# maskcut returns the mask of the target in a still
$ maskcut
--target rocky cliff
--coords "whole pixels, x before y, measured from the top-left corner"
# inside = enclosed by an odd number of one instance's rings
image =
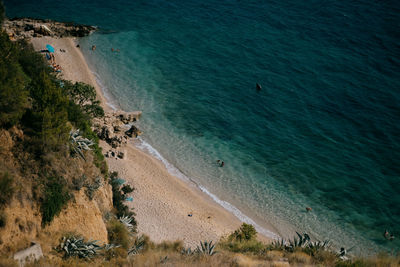
[[[96,27],[71,23],[57,22],[49,20],[45,20],[25,18],[19,18],[13,19],[5,20],[3,24],[3,28],[13,40],[35,37],[49,36],[52,37],[82,37],[88,35],[97,29]]]

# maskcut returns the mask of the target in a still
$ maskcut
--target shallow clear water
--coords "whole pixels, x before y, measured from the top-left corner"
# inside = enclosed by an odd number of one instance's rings
[[[316,239],[330,239],[336,244],[367,253],[378,250],[399,247],[400,241],[386,243],[382,235],[385,228],[400,236],[400,125],[400,81],[399,77],[400,63],[399,4],[368,1],[341,3],[334,1],[215,1],[136,1],[132,3],[117,0],[112,2],[60,1],[18,1],[5,1],[8,15],[50,18],[101,26],[99,32],[81,40],[82,49],[113,105],[128,110],[143,110],[143,116],[138,126],[144,131],[143,144],[163,158],[172,171],[178,170],[217,197],[228,208],[235,207],[262,227],[272,226],[273,231],[286,237],[291,236],[295,230],[311,233]],[[215,164],[220,158],[226,163],[222,169]],[[305,206],[313,207],[313,213],[305,213]],[[264,88],[258,93],[255,88],[257,82]],[[95,53],[89,49],[93,43],[97,45]],[[111,48],[120,49],[120,53],[112,53]]]

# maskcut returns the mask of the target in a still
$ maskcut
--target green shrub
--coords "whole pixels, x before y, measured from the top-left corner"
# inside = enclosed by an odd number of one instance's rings
[[[13,179],[7,172],[5,173],[0,175],[0,208],[10,203],[11,200],[15,191],[15,189],[13,185]]]
[[[228,238],[226,239],[222,239],[218,244],[221,249],[226,250],[237,253],[248,253],[259,254],[263,253],[266,249],[266,246],[261,242],[254,239],[241,241],[238,241]]]
[[[116,244],[121,245],[124,249],[128,249],[129,248],[130,238],[131,238],[129,230],[119,221],[115,219],[112,219],[109,223],[107,227],[109,243],[112,244]]]
[[[28,78],[24,73],[16,58],[18,51],[18,47],[16,43],[10,41],[6,33],[1,31],[0,32],[0,126],[11,126],[17,124],[23,115],[28,105],[28,92],[26,89],[28,82]]]
[[[47,181],[45,185],[44,194],[44,198],[41,204],[42,222],[43,225],[48,224],[53,220],[54,216],[58,215],[62,209],[67,203],[70,198],[70,196],[67,190],[66,184],[64,179],[60,178],[50,177]]]
[[[90,85],[81,82],[77,82],[74,84],[65,80],[64,84],[64,88],[67,93],[72,101],[76,104],[80,106],[83,112],[91,117],[104,117],[104,109],[100,106],[100,102],[96,99],[96,92],[94,87]]]
[[[257,234],[257,232],[254,227],[254,226],[249,224],[243,223],[240,228],[234,231],[229,237],[230,239],[241,242],[242,241],[247,241],[251,240],[255,238]]]
[[[130,211],[128,206],[125,205],[124,202],[126,198],[126,194],[128,194],[124,192],[129,192],[129,193],[134,191],[134,188],[132,188],[128,185],[124,185],[121,190],[121,186],[117,181],[118,177],[118,173],[117,172],[114,172],[110,173],[110,179],[109,181],[112,186],[113,198],[113,205],[116,210],[116,214],[118,218],[125,216],[131,217],[133,219],[131,223],[134,227],[134,231],[136,230],[136,226],[137,224],[135,219],[134,218],[135,215],[134,212]]]
[[[19,48],[18,51],[18,62],[22,68],[24,72],[31,80],[35,77],[37,77],[43,72],[50,74],[52,70],[48,65],[43,56],[35,51],[31,43],[24,40],[21,40],[17,43]]]
[[[166,252],[168,251],[171,252],[181,252],[184,247],[183,242],[178,240],[176,241],[164,241],[160,243],[155,245],[155,249],[158,250]]]
[[[67,109],[68,101],[67,97],[61,88],[53,81],[49,75],[42,71],[39,76],[35,77],[32,82],[30,89],[33,100],[32,115],[35,121],[32,125],[36,134],[40,139],[42,144],[42,149],[45,151],[50,149],[54,151],[64,145],[65,146],[68,141],[70,128],[67,123],[68,119],[68,114]]]
[[[6,215],[4,211],[0,211],[0,228],[2,228],[6,226],[7,219]]]

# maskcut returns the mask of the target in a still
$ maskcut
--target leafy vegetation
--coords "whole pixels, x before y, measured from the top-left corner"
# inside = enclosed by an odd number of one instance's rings
[[[18,61],[19,45],[10,41],[7,34],[4,32],[0,32],[0,126],[9,127],[19,122],[28,106],[28,93],[27,86],[29,81],[29,77],[24,72]]]
[[[257,232],[253,226],[249,224],[243,223],[240,228],[236,230],[226,238],[223,238],[219,244],[220,247],[229,251],[245,253],[250,252],[257,254],[265,250],[265,245],[261,242],[256,239]]]
[[[33,177],[41,177],[31,181],[33,186],[33,198],[39,202],[42,215],[42,221],[44,225],[50,223],[53,219],[67,203],[70,197],[69,191],[82,185],[71,183],[76,180],[68,181],[61,177],[65,172],[54,169],[57,167],[50,165],[58,158],[68,158],[67,151],[71,150],[80,155],[90,147],[93,152],[94,158],[93,162],[106,177],[107,173],[107,166],[98,143],[97,135],[91,130],[91,121],[93,117],[103,116],[104,112],[96,98],[96,93],[93,87],[82,83],[73,83],[66,81],[62,81],[53,75],[42,55],[35,52],[31,44],[24,41],[11,41],[6,33],[0,29],[0,127],[7,128],[15,126],[23,131],[25,137],[16,144],[15,156],[24,155],[23,159],[29,158],[31,166],[36,166],[32,170],[21,160],[21,170]],[[7,205],[12,198],[13,189],[12,180],[6,173],[0,176],[0,206]],[[86,182],[86,193],[90,199],[100,185],[97,180],[93,183]],[[70,136],[71,128],[80,129],[79,134]],[[0,2],[0,18],[2,21],[4,13],[4,6]]]
[[[64,85],[63,87],[69,96],[71,101],[80,106],[84,112],[91,117],[104,117],[104,110],[100,105],[100,101],[96,100],[96,92],[93,86],[84,83],[78,82],[74,83],[74,84],[68,81],[64,81]]]
[[[136,237],[131,248],[129,249],[128,254],[129,255],[136,255],[138,254],[145,249],[146,243],[146,237],[143,235]]]
[[[197,253],[203,255],[211,256],[217,253],[218,252],[214,250],[215,248],[215,244],[212,244],[212,241],[207,241],[201,242],[200,240],[200,246],[197,246],[195,253]]]
[[[117,172],[112,172],[109,177],[111,177],[109,181],[112,186],[113,198],[113,205],[116,210],[116,214],[118,218],[124,217],[128,217],[132,219],[130,223],[133,227],[132,231],[135,232],[137,223],[133,216],[135,216],[134,212],[130,211],[128,205],[127,207],[124,203],[127,197],[127,194],[133,192],[135,188],[132,188],[128,185],[124,185],[121,189],[121,184],[119,183],[118,174]]]
[[[97,255],[100,250],[104,248],[97,244],[97,241],[92,241],[84,242],[84,239],[81,237],[69,236],[71,237],[63,237],[61,242],[59,246],[59,250],[64,252],[64,256],[65,258],[72,257],[77,257],[85,259],[88,259],[93,257]]]
[[[2,228],[6,226],[7,219],[7,215],[2,211],[0,211],[0,228]]]
[[[248,241],[253,239],[256,238],[257,232],[253,225],[243,223],[239,229],[234,231],[230,236],[229,238],[240,242],[243,241]]]
[[[0,174],[0,208],[8,204],[11,200],[15,191],[13,183],[13,178],[6,172],[7,173]]]
[[[78,130],[70,132],[70,147],[71,153],[72,155],[76,155],[76,154],[80,156],[84,159],[86,159],[83,152],[91,150],[91,148],[90,147],[94,145],[94,142],[90,140],[79,135],[79,128]]]
[[[70,198],[66,185],[65,181],[61,178],[55,177],[51,177],[47,179],[44,191],[44,198],[41,204],[42,222],[43,225],[50,223],[53,220],[54,216],[58,215],[62,209],[67,203]]]
[[[129,248],[131,236],[129,231],[125,226],[124,224],[119,221],[115,219],[112,219],[108,224],[107,228],[108,234],[108,238],[110,243],[121,245],[122,248],[127,249]]]

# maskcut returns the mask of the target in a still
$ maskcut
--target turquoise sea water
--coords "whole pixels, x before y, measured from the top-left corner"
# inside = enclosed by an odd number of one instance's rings
[[[143,110],[143,116],[138,126],[144,133],[139,146],[163,160],[172,173],[192,180],[240,218],[257,224],[259,231],[272,235],[268,230],[285,237],[291,237],[294,231],[307,232],[317,239],[331,239],[336,246],[355,247],[354,251],[368,254],[378,250],[391,250],[400,247],[400,38],[400,5],[394,1],[354,1],[350,3],[334,1],[234,1],[230,0],[144,1],[52,1],[5,1],[8,16],[30,16],[97,25],[100,31],[81,40],[81,48],[112,104],[125,110]],[[382,234],[386,228],[399,237],[393,242],[385,241]],[[223,169],[217,166],[216,159],[225,161]],[[255,83],[261,83],[263,90],[256,92]],[[304,212],[307,205],[314,209],[311,213]],[[90,51],[91,44],[98,46],[95,52]],[[120,49],[120,53],[112,53],[111,48]]]

